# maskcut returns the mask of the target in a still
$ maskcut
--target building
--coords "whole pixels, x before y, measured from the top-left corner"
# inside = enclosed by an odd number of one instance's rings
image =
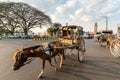
[[[97,21],[94,26],[94,34],[96,34],[98,32],[98,28]]]

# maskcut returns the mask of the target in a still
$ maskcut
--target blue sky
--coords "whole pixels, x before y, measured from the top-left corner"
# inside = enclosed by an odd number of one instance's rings
[[[115,34],[117,31],[118,24],[120,24],[120,0],[0,0],[1,1],[8,1],[19,2],[23,2],[28,4],[42,11],[46,14],[50,16],[52,20],[52,22],[58,22],[64,25],[65,25],[67,21],[69,25],[78,25],[83,26],[85,31],[93,31],[94,27],[94,23],[97,22],[98,24],[98,29],[100,30],[104,30],[106,26],[106,19],[100,16],[107,16],[108,18],[108,29],[110,29],[114,31]]]

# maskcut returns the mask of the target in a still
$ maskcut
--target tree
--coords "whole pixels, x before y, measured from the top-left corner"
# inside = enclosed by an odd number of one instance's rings
[[[1,26],[0,27],[0,36],[4,34],[7,34],[9,32]]]
[[[42,12],[26,4],[22,3],[16,3],[18,4],[14,4],[14,6],[12,8],[13,13],[18,16],[19,19],[21,24],[20,24],[23,29],[25,33],[25,35],[28,35],[28,30],[29,30],[34,27],[38,26],[42,27],[40,26],[47,23],[51,23],[51,18],[50,20],[49,16],[46,15]]]
[[[51,27],[47,29],[47,34],[50,34],[48,35],[53,36],[53,27],[52,29]]]
[[[12,3],[7,4],[5,3],[0,3],[1,7],[0,5],[0,22],[1,24],[4,28],[5,30],[6,28],[7,32],[13,35],[15,31],[15,28],[18,27],[18,20],[16,16],[11,12],[10,7],[10,6],[14,4]]]
[[[10,28],[10,26],[13,30],[15,26],[16,27],[21,27],[23,30],[26,36],[27,34],[28,36],[28,32],[31,28],[35,27],[39,27],[37,26],[41,27],[41,25],[50,24],[51,24],[51,20],[49,16],[45,15],[43,12],[38,10],[27,4],[23,3],[14,3],[10,2],[12,3],[0,3],[3,5],[1,6],[0,7],[1,10],[0,15],[2,18],[1,17],[0,21],[4,27]],[[5,13],[7,14],[4,14]]]
[[[53,31],[56,37],[57,34],[60,34],[60,27],[63,26],[59,23],[53,23]]]

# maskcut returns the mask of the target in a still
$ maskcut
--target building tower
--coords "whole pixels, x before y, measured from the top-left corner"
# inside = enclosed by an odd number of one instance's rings
[[[94,34],[96,34],[98,29],[97,21],[94,26]]]

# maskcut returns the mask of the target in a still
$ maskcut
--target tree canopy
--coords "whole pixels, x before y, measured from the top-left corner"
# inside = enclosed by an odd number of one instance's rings
[[[26,36],[27,34],[28,36],[28,30],[29,30],[34,27],[39,27],[37,26],[41,27],[41,25],[47,24],[51,24],[51,20],[49,16],[44,14],[43,12],[27,4],[23,3],[16,3],[12,2],[6,3],[2,2],[4,3],[0,3],[0,24],[12,34],[16,28],[17,27],[18,27],[22,28]]]

